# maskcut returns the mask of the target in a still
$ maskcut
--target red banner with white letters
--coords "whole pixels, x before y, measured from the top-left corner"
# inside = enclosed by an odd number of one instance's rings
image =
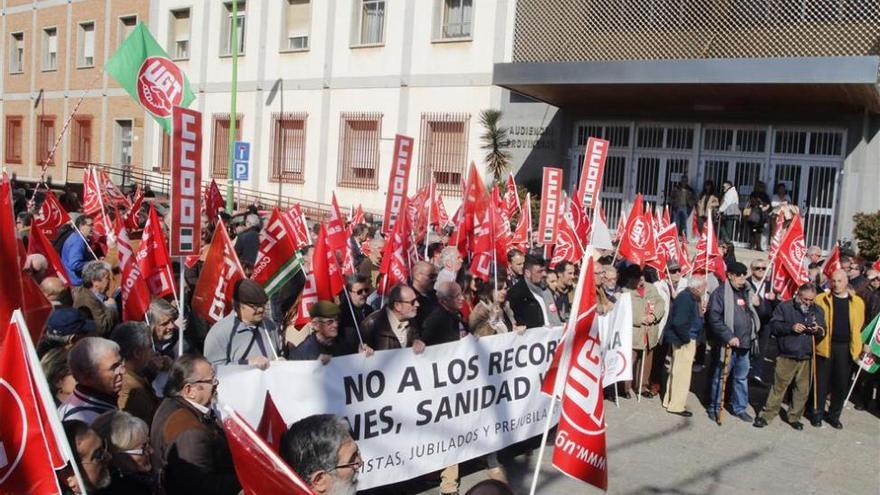
[[[607,140],[591,137],[588,140],[578,188],[581,197],[579,199],[583,209],[595,207],[597,198],[602,188],[602,180],[609,143]]]
[[[395,138],[394,152],[391,171],[387,193],[382,233],[386,236],[390,234],[399,215],[406,212],[402,209],[403,202],[407,195],[410,167],[412,160],[414,138],[398,134]]]
[[[545,245],[550,245],[555,244],[558,232],[558,224],[560,216],[560,212],[563,206],[562,187],[563,171],[559,168],[544,167],[543,172],[543,180],[539,219],[539,226],[538,231],[539,235],[538,242]]]
[[[235,283],[240,279],[244,278],[244,273],[222,221],[218,221],[211,244],[208,249],[203,267],[193,292],[192,303],[192,308],[195,313],[212,324],[227,315],[231,310],[232,294]]]
[[[201,173],[202,117],[200,112],[180,107],[173,107],[173,124],[171,176],[171,235],[170,256],[189,256],[199,254],[201,237]]]

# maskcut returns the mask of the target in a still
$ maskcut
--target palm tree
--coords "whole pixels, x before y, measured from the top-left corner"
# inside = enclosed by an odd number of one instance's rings
[[[486,165],[487,172],[492,178],[495,183],[502,183],[510,164],[511,154],[505,149],[509,146],[508,131],[507,127],[500,127],[499,124],[502,114],[501,110],[493,109],[481,110],[480,117],[480,122],[484,129],[484,133],[480,136],[482,143],[481,148],[488,151],[484,158]]]

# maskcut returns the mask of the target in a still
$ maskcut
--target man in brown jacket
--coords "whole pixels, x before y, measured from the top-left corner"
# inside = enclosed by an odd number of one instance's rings
[[[666,306],[656,287],[652,284],[646,283],[641,268],[637,265],[630,265],[623,272],[624,286],[631,295],[633,327],[632,337],[633,371],[634,380],[638,380],[639,393],[646,398],[653,398],[654,394],[651,392],[649,380],[652,371],[653,349],[658,345],[660,330],[658,325],[666,311]],[[626,389],[622,397],[629,398],[633,389],[632,381],[625,382]]]
[[[384,307],[368,316],[361,324],[363,342],[374,350],[398,349],[411,346],[416,354],[424,352],[425,344],[421,339],[421,330],[413,320],[416,316],[419,304],[418,298],[414,290],[407,285],[401,284],[392,288],[386,298],[387,302]]]
[[[72,289],[74,307],[88,312],[95,323],[96,331],[96,336],[104,337],[109,336],[110,332],[118,322],[119,318],[115,300],[108,296],[111,283],[111,274],[109,265],[102,261],[95,260],[86,264],[82,270],[82,281],[83,285]]]
[[[150,381],[155,373],[154,363],[156,355],[153,349],[150,337],[150,330],[146,323],[137,321],[129,321],[116,326],[110,335],[111,339],[119,345],[122,358],[126,360],[126,371],[124,375],[122,388],[118,395],[117,402],[119,409],[129,413],[142,420],[149,426],[159,405],[159,400],[155,393]]]
[[[161,475],[167,495],[181,494],[190,495],[200,494],[235,495],[241,490],[223,428],[210,407],[215,398],[218,381],[209,361],[204,358],[185,354],[176,360],[172,367],[164,392],[165,397],[154,417],[151,430],[151,442],[154,452],[153,465]]]

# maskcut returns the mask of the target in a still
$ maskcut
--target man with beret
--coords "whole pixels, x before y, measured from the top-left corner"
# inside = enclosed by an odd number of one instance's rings
[[[761,322],[758,311],[766,311],[764,304],[746,283],[747,267],[738,261],[727,265],[727,280],[711,294],[707,312],[708,334],[713,338],[714,348],[718,350],[717,365],[712,379],[710,401],[707,414],[711,420],[717,421],[721,401],[722,379],[727,374],[731,391],[731,407],[733,415],[742,420],[750,423],[754,420],[748,413],[748,377],[750,366],[750,353],[759,351],[757,337]],[[725,356],[729,349],[730,356],[726,372],[722,371]]]
[[[277,327],[271,319],[265,317],[268,298],[261,285],[248,278],[237,281],[233,291],[233,311],[213,325],[207,335],[204,348],[204,355],[214,366],[232,364],[248,365],[263,369],[267,369],[271,360],[278,360],[282,347]]]
[[[290,348],[288,353],[291,360],[320,360],[322,364],[327,364],[331,357],[347,355],[356,353],[358,349],[358,339],[354,328],[346,328],[340,329],[339,320],[341,311],[338,305],[330,301],[320,300],[313,305],[310,310],[311,324],[313,331],[304,341],[294,348]],[[369,355],[372,354],[372,349],[365,346],[363,351]]]

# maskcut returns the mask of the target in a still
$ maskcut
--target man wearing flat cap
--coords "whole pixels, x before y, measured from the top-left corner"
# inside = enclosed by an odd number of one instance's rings
[[[311,324],[313,331],[304,341],[294,348],[289,349],[290,360],[319,360],[326,365],[332,357],[347,355],[356,353],[358,349],[358,340],[353,328],[340,329],[339,320],[341,311],[338,305],[330,301],[320,300],[313,305],[310,310]],[[364,349],[367,354],[371,354],[372,350],[365,347]]]
[[[244,279],[237,282],[233,291],[233,311],[213,325],[207,335],[204,347],[204,355],[214,366],[231,364],[248,365],[263,369],[268,368],[270,361],[279,359],[282,347],[277,326],[270,318],[264,318],[268,298],[261,285],[249,279]]]
[[[710,403],[708,409],[708,415],[711,420],[717,421],[721,402],[723,371],[725,356],[729,349],[730,356],[726,375],[729,382],[727,387],[732,392],[730,404],[733,415],[743,421],[752,422],[753,418],[748,414],[748,378],[750,366],[750,354],[759,352],[757,336],[761,325],[760,313],[767,311],[767,307],[746,282],[747,272],[746,266],[738,261],[727,265],[727,280],[711,294],[707,312],[708,334],[712,337],[715,349],[720,353],[711,383]]]

